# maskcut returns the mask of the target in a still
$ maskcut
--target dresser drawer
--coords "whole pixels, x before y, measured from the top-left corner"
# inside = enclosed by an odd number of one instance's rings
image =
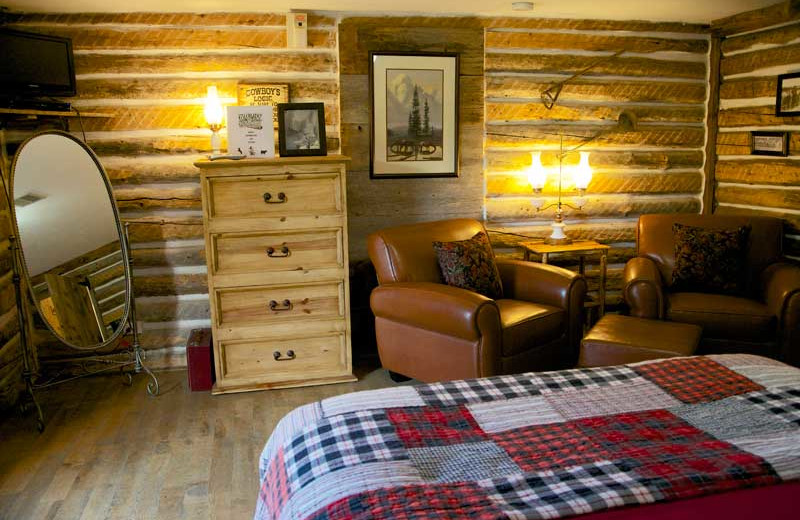
[[[269,176],[225,177],[211,177],[207,179],[208,218],[248,218],[293,215],[324,214],[337,214],[342,212],[342,201],[341,186],[338,172],[298,176],[292,174]]]
[[[215,291],[218,327],[232,327],[238,325],[268,325],[272,322],[302,318],[327,318],[344,317],[344,288],[342,282],[332,282],[317,284],[276,286],[250,288],[223,289]]]
[[[343,266],[344,258],[342,231],[338,229],[285,232],[234,233],[220,233],[210,235],[211,247],[211,273],[220,275],[236,273],[307,270],[318,268]]]
[[[346,351],[346,340],[344,334],[329,334],[320,336],[277,339],[223,341],[219,342],[220,364],[223,379],[233,384],[252,379],[267,382],[297,380],[307,380],[320,377],[341,375],[349,372]]]

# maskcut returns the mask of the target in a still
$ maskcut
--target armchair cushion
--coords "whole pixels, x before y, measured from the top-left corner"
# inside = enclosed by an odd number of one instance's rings
[[[531,344],[543,345],[560,337],[563,333],[566,326],[567,314],[564,310],[557,307],[517,300],[503,299],[495,301],[500,313],[501,326],[503,331],[502,356],[511,356],[529,349]]]
[[[677,291],[686,291],[725,294],[742,294],[746,283],[746,253],[750,230],[749,224],[735,229],[711,229],[676,223],[672,226],[675,244],[675,262],[672,274],[672,290]]]
[[[669,294],[667,317],[671,321],[701,325],[705,336],[720,339],[733,339],[741,341],[758,343],[775,339],[776,318],[767,305],[752,299],[728,295],[681,292]]]
[[[437,254],[439,264],[445,283],[452,286],[473,291],[493,299],[503,298],[503,290],[500,277],[488,237],[482,230],[469,239],[449,242],[434,241],[433,246]]]

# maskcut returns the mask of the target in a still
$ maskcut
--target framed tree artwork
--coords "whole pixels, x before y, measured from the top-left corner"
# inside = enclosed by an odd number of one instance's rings
[[[459,72],[458,53],[405,53],[371,52],[370,57],[370,88],[372,123],[370,172],[371,178],[458,177],[458,82]]]
[[[778,75],[777,82],[776,111],[776,116],[796,116],[800,115],[800,72]]]
[[[324,103],[280,103],[278,107],[278,127],[279,151],[281,157],[300,156],[325,156],[327,151]]]

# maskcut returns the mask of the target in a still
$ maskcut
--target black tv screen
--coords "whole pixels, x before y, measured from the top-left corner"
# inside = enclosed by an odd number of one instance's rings
[[[40,96],[72,96],[76,94],[74,65],[71,39],[5,29],[0,29],[0,92],[0,96],[22,98]]]

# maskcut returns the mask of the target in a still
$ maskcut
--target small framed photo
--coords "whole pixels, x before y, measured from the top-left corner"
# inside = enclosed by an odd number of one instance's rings
[[[778,76],[776,103],[776,116],[795,116],[800,115],[800,72],[784,74]]]
[[[751,134],[751,155],[758,155],[788,156],[789,152],[789,132],[752,131]]]
[[[370,52],[370,89],[372,122],[370,174],[372,178],[458,177],[458,106],[459,55],[455,53],[426,53]]]
[[[282,103],[278,105],[279,141],[279,148],[280,156],[286,157],[295,156],[323,156],[327,155],[324,103]]]

